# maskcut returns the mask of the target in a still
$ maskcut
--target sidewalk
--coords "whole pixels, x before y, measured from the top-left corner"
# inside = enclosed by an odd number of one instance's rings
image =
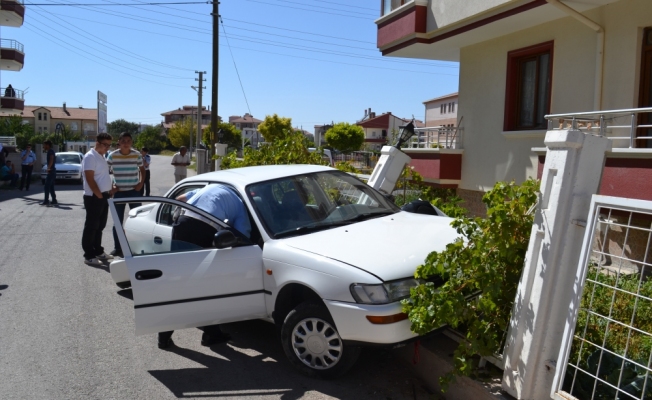
[[[439,399],[456,400],[512,400],[514,399],[501,391],[501,378],[488,379],[485,383],[466,377],[457,377],[455,381],[450,384],[447,392],[442,394],[438,379],[452,369],[453,361],[452,354],[458,343],[442,333],[433,336],[421,340],[418,349],[418,357],[415,353],[415,343],[411,343],[401,348],[394,350],[394,355],[398,358],[420,378],[424,381],[431,391],[437,395]]]

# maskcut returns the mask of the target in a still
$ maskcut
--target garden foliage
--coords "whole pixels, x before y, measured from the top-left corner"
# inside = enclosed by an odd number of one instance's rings
[[[249,166],[266,165],[295,164],[307,164],[324,165],[329,163],[323,160],[321,151],[309,152],[304,143],[304,135],[300,132],[291,132],[283,137],[277,137],[274,141],[263,144],[257,149],[246,147],[243,150],[243,158],[238,160],[236,152],[232,152],[222,158],[221,169],[229,169]]]
[[[465,333],[467,339],[454,351],[454,370],[440,381],[445,388],[454,375],[471,375],[473,363],[472,357],[476,355],[489,356],[499,352],[504,344],[504,339],[523,266],[534,215],[526,213],[537,200],[538,182],[530,178],[521,185],[499,182],[483,198],[487,211],[487,218],[468,218],[460,215],[451,224],[462,237],[447,245],[444,251],[430,253],[423,264],[416,270],[415,277],[427,282],[411,290],[411,297],[403,301],[403,309],[409,316],[412,330],[419,334],[425,334],[443,325],[448,325]],[[434,281],[445,282],[438,287]]]

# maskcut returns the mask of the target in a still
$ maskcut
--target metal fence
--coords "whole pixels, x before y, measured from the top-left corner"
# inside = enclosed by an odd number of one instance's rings
[[[450,127],[439,126],[435,127],[415,128],[415,134],[409,141],[406,147],[411,148],[433,148],[456,149],[462,149],[462,128],[456,127]]]
[[[627,140],[629,143],[629,148],[635,148],[635,140],[645,140],[649,145],[645,147],[652,147],[652,108],[637,108],[633,109],[629,109],[562,114],[546,115],[545,117],[548,121],[548,130],[567,129],[577,129],[587,131],[608,137],[613,140]]]
[[[23,44],[15,40],[11,39],[0,39],[0,46],[1,48],[10,49],[14,49],[23,53],[24,53],[24,48]]]
[[[652,278],[652,256],[651,252],[652,232],[652,202],[603,196],[594,196],[587,221],[587,228],[576,277],[577,289],[570,307],[569,317],[558,360],[553,395],[557,399],[652,399]]]
[[[13,88],[9,88],[9,90],[6,89],[8,88],[0,88],[0,95],[7,98],[14,98],[24,100],[24,91]]]
[[[15,146],[17,145],[16,140],[17,139],[13,136],[0,136],[0,143],[4,145],[11,146]]]
[[[361,170],[368,169],[373,169],[378,161],[379,156],[377,153],[369,152],[355,152],[348,154],[339,154],[333,155],[333,160],[335,163],[340,162],[347,162],[356,168]]]

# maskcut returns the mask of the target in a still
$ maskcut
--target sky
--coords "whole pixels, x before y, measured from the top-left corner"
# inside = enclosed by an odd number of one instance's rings
[[[219,47],[218,113],[225,121],[230,116],[248,113],[261,120],[272,113],[291,118],[294,126],[313,132],[314,126],[332,122],[355,122],[363,118],[365,109],[371,108],[377,115],[388,111],[400,117],[424,120],[423,101],[457,91],[459,67],[457,63],[388,57],[383,57],[376,46],[377,24],[381,0],[221,0],[219,8],[221,17]],[[211,105],[212,23],[212,4],[190,0],[26,0],[25,22],[21,28],[1,27],[0,38],[18,40],[24,45],[25,63],[21,72],[5,71],[0,72],[0,85],[26,90],[25,105],[58,106],[97,108],[97,90],[107,94],[108,122],[120,119],[143,124],[156,124],[162,121],[161,113],[197,103],[197,71],[205,71],[203,106]]]

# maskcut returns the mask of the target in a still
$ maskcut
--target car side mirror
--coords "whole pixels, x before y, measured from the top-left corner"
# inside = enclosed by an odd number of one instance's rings
[[[236,237],[234,233],[227,229],[224,229],[217,232],[214,237],[213,243],[214,247],[218,249],[222,249],[232,247],[238,244],[239,242],[238,238]]]

